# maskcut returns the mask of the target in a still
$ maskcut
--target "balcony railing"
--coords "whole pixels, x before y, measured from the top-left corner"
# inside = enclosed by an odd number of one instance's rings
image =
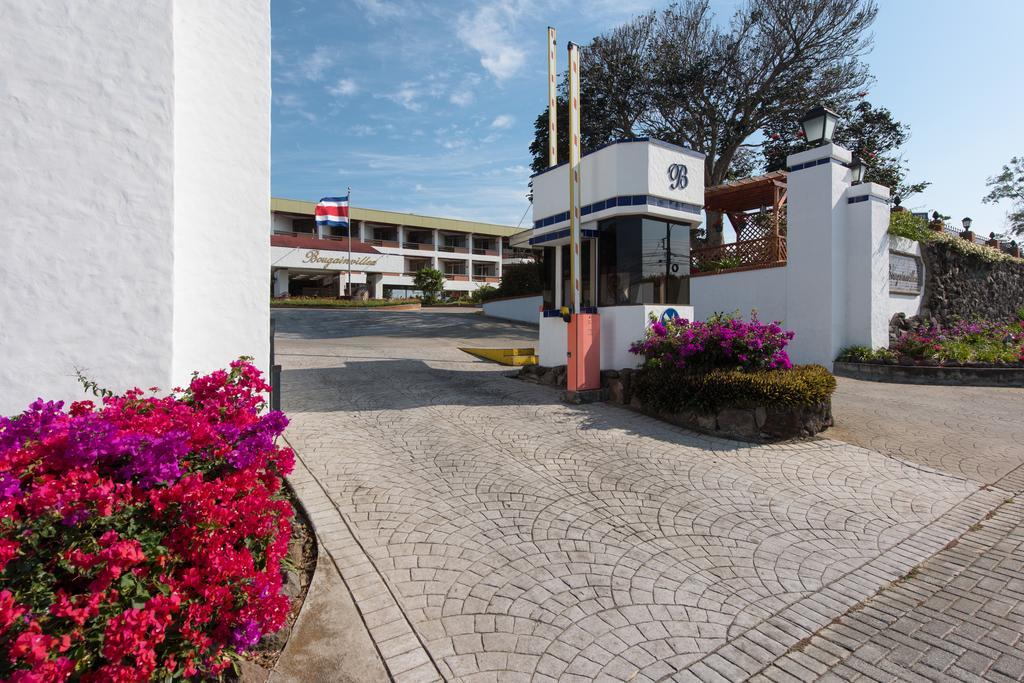
[[[486,282],[499,282],[500,278],[496,275],[486,274],[480,274],[474,273],[473,280],[477,281]]]
[[[370,245],[378,247],[385,247],[396,248],[400,247],[400,243],[397,241],[370,238],[363,240],[363,242]]]
[[[707,247],[695,248],[691,250],[691,275],[698,275],[781,266],[785,265],[787,260],[787,246],[785,236],[769,236],[763,238]]]
[[[346,236],[326,235],[318,237],[315,232],[301,232],[278,230],[274,230],[273,235],[277,236],[296,237],[302,237],[315,239],[332,240],[343,240],[348,238]]]
[[[475,255],[497,256],[498,254],[497,250],[484,248],[478,248],[474,247],[471,252]]]
[[[433,244],[413,242],[406,241],[402,243],[402,248],[406,249],[415,250],[425,250],[432,251],[434,248]]]
[[[459,246],[442,245],[438,247],[438,251],[442,252],[451,253],[460,253],[464,254],[469,253],[468,248]]]

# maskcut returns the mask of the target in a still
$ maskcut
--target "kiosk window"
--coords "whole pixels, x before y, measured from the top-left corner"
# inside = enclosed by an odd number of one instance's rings
[[[629,216],[603,221],[599,225],[598,266],[598,298],[600,306],[651,304],[689,304],[689,226],[636,216]]]

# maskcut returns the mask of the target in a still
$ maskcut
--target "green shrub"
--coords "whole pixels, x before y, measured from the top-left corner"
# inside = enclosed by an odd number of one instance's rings
[[[922,217],[916,217],[908,211],[898,211],[890,214],[889,234],[921,243],[934,243],[943,248],[950,249],[964,255],[975,257],[987,263],[1004,262],[1022,264],[1024,260],[1003,252],[998,249],[976,243],[946,232],[936,232],[927,227],[927,223]]]
[[[866,362],[896,359],[898,354],[887,348],[872,349],[866,346],[850,346],[841,350],[836,360],[842,362]]]
[[[927,227],[927,221],[923,218],[915,215],[908,211],[895,211],[890,214],[890,222],[888,230],[890,235],[898,236],[918,242],[927,242],[932,240],[935,233]]]
[[[501,283],[494,296],[499,297],[510,297],[542,294],[542,272],[540,262],[531,263],[511,264],[503,267],[502,272]]]
[[[470,300],[474,303],[483,303],[499,296],[499,290],[495,287],[489,284],[484,284],[470,294]]]
[[[684,409],[694,409],[705,413],[728,407],[745,408],[755,407],[806,406],[818,405],[830,398],[836,387],[835,377],[821,365],[796,366],[789,370],[768,370],[749,372],[730,370],[715,370],[705,373],[688,373],[672,367],[651,368],[639,371],[633,382],[633,392],[646,408],[659,412],[676,413]]]

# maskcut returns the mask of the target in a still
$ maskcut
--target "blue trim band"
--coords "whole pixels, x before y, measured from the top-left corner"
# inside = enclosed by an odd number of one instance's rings
[[[607,199],[581,207],[581,217],[610,208],[630,206],[653,206],[678,211],[699,214],[703,207],[693,204],[666,199],[649,195],[627,195]],[[569,212],[566,211],[534,221],[533,226],[535,230],[569,220]]]
[[[532,245],[564,238],[569,236],[569,228],[554,231],[529,239],[529,244]],[[595,239],[599,236],[597,230],[586,229],[581,231],[581,237],[585,239]]]
[[[890,200],[872,195],[862,195],[860,196],[848,198],[848,204],[853,204],[867,201],[871,200],[880,202],[886,205],[890,205]]]
[[[787,171],[791,173],[800,170],[826,164],[832,162],[845,167],[846,163],[838,159],[831,157],[824,158],[796,165],[788,168]]]

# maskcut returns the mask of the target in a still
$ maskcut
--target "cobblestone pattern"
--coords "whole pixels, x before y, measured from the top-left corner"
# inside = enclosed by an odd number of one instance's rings
[[[921,464],[959,476],[1019,492],[1024,490],[1000,480],[1024,464],[1024,389],[909,385],[895,385],[839,377],[833,401],[834,426],[826,435],[830,438],[845,441],[907,461]]]
[[[956,543],[925,562],[911,574],[786,653],[756,677],[757,681],[821,680],[826,681],[1024,681],[1024,502],[1012,499],[975,526]]]
[[[278,354],[285,367],[285,408],[294,420],[288,434],[315,479],[346,523],[317,531],[343,557],[379,576],[438,670],[416,674],[462,680],[736,680],[748,677],[958,537],[1006,497],[1004,493],[829,439],[756,448],[698,435],[607,405],[570,407],[557,403],[557,391],[507,379],[492,367],[447,349],[498,334],[519,345],[536,333],[511,326],[426,314],[301,313],[279,317]],[[383,592],[363,597],[352,591],[364,615],[387,607]],[[347,583],[357,578],[338,560]]]

